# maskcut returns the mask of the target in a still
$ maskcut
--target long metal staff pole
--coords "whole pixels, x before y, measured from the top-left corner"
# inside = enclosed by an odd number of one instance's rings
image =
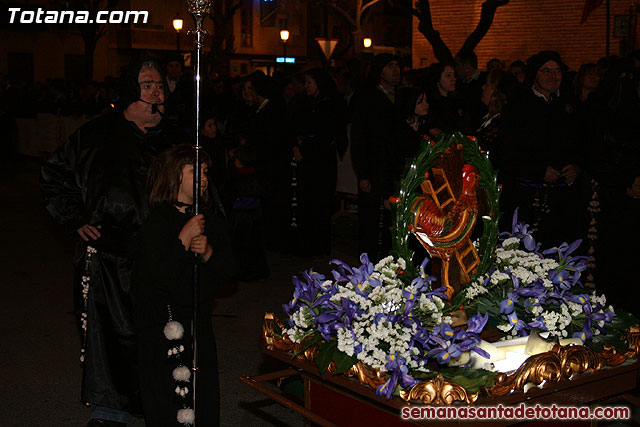
[[[194,215],[198,215],[200,211],[201,174],[200,153],[200,138],[199,134],[200,124],[201,63],[201,53],[203,45],[203,39],[206,32],[202,27],[203,22],[206,16],[211,10],[211,4],[210,0],[186,0],[187,7],[194,20],[196,28],[193,32],[195,35],[195,108],[195,121],[194,172],[193,190],[194,210]],[[192,340],[192,390],[194,419],[193,426],[196,425],[195,417],[197,413],[196,401],[197,383],[198,359],[198,344],[197,340],[198,310],[199,282],[199,266],[197,262],[194,266],[193,305]]]

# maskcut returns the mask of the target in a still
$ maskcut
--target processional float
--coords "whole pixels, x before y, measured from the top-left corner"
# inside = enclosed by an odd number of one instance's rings
[[[268,312],[264,320],[262,351],[290,365],[289,369],[253,377],[241,376],[242,381],[320,425],[406,425],[399,415],[407,405],[465,405],[504,406],[564,403],[571,406],[592,404],[635,389],[640,368],[640,330],[636,317],[607,307],[602,297],[584,290],[579,279],[587,258],[572,254],[579,242],[541,251],[527,225],[518,221],[515,213],[512,232],[498,233],[500,184],[491,163],[474,138],[456,133],[425,141],[419,155],[411,161],[394,197],[389,199],[393,206],[392,254],[375,265],[363,254],[359,268],[334,259],[332,277],[327,278],[310,269],[294,277],[294,298],[282,307],[289,317],[287,324]],[[297,402],[267,386],[266,382],[302,376],[304,396]],[[418,269],[415,250],[421,246],[431,256],[433,277],[424,272],[427,260]],[[392,336],[398,329],[411,336],[410,342]],[[367,352],[369,346],[386,354],[386,360]],[[526,271],[527,263],[539,266],[538,273]],[[505,425],[524,421],[515,419],[499,421]]]

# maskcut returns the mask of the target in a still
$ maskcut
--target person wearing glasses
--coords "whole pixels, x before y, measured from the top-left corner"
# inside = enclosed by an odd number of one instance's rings
[[[519,218],[533,225],[537,231],[535,236],[545,247],[556,246],[565,241],[569,242],[586,236],[587,200],[585,193],[587,183],[582,172],[583,152],[580,148],[573,96],[570,92],[564,93],[561,87],[567,68],[558,53],[553,51],[542,51],[527,59],[527,76],[523,92],[510,101],[510,107],[504,112],[499,135],[496,156],[497,167],[501,172],[500,178],[503,184],[502,210],[509,222],[514,209],[519,207]]]
[[[167,92],[166,81],[159,65],[151,61],[140,63],[120,79],[119,97],[113,110],[83,125],[42,165],[41,188],[47,209],[53,218],[77,238],[75,261],[75,290],[77,295],[75,308],[80,317],[83,346],[81,357],[83,364],[81,401],[92,408],[88,426],[123,426],[130,422],[130,413],[139,412],[139,394],[131,280],[133,265],[130,242],[148,216],[147,174],[153,159],[172,144],[184,139],[164,119],[164,103]]]

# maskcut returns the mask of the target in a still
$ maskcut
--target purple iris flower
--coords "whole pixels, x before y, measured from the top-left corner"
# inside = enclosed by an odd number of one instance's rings
[[[329,263],[337,266],[337,270],[332,270],[331,272],[333,276],[335,281],[341,283],[348,282],[353,272],[352,268],[344,262],[338,259],[332,259]]]
[[[458,342],[459,348],[463,351],[473,351],[488,359],[490,356],[487,352],[479,347],[481,340],[478,334],[480,334],[484,328],[488,320],[488,311],[482,315],[478,313],[470,318],[467,323],[467,330],[457,330],[455,333],[455,341]]]
[[[583,324],[584,339],[589,339],[593,337],[592,326],[595,326],[603,335],[607,335],[607,331],[596,322],[600,321],[611,322],[611,321],[615,315],[613,312],[601,312],[602,307],[600,303],[596,303],[595,307],[592,308],[590,303],[587,299],[587,302],[583,303],[583,309],[586,317],[584,325]]]
[[[313,302],[321,287],[324,276],[311,270],[301,273],[302,278],[294,275],[292,279],[294,287],[293,299],[287,304],[283,305],[283,309],[289,316],[288,322],[290,326],[294,325],[292,317],[303,303],[310,304]]]
[[[577,279],[575,274],[573,274],[568,270],[564,269],[560,271],[556,270],[549,271],[549,280],[563,290],[567,290],[575,285]]]
[[[430,260],[428,257],[425,257],[423,261],[419,267],[419,277],[423,279],[426,283],[430,283],[429,284],[437,279],[435,276],[428,276],[426,273],[426,267],[428,264]]]
[[[367,295],[364,291],[364,283],[368,281],[372,287],[376,287],[381,286],[381,282],[377,279],[374,279],[370,277],[374,270],[374,265],[370,262],[366,253],[364,253],[360,256],[361,266],[357,268],[352,268],[342,261],[335,259],[330,261],[330,264],[334,264],[338,267],[338,271],[332,271],[332,275],[336,281],[341,283],[350,282],[354,285],[356,292],[362,295]]]
[[[499,234],[500,241],[503,241],[507,238],[513,237],[520,238],[524,245],[527,250],[537,253],[538,249],[540,248],[541,244],[537,243],[536,242],[532,235],[534,230],[527,224],[523,222],[518,222],[518,208],[516,208],[512,219],[512,232],[503,232]]]
[[[536,282],[525,286],[523,286],[517,289],[516,293],[517,292],[520,296],[528,298],[534,297],[538,297],[545,293],[545,287],[540,283]]]
[[[517,293],[513,292],[509,292],[506,299],[500,302],[500,313],[506,314],[510,314],[513,312],[515,305],[519,298]]]
[[[330,335],[338,329],[351,326],[353,321],[357,316],[362,314],[363,310],[358,310],[358,307],[356,303],[346,298],[341,298],[341,305],[332,304],[333,308],[320,313],[314,318],[318,329],[325,340],[330,339]]]
[[[377,313],[374,317],[374,321],[375,325],[377,325],[382,321],[386,321],[387,319],[387,314],[385,313]]]
[[[422,349],[426,349],[428,345],[429,335],[428,331],[420,326],[419,326],[417,330],[411,338],[410,342],[409,347],[413,347],[419,345]]]
[[[488,312],[485,311],[484,316],[478,313],[470,318],[467,323],[466,333],[472,333],[477,334],[481,333],[486,324],[488,320]]]
[[[391,375],[388,381],[376,388],[376,394],[380,396],[385,396],[386,399],[390,399],[392,396],[398,384],[403,388],[411,387],[419,381],[416,380],[408,374],[408,369],[406,365],[406,361],[403,357],[398,357],[397,354],[387,356],[388,361],[384,366]]]
[[[582,305],[589,304],[590,302],[590,298],[588,294],[578,294],[566,293],[565,296],[568,300]]]
[[[515,327],[516,331],[520,332],[521,331],[526,330],[526,323],[518,318],[517,314],[515,311],[508,315],[508,317],[509,323]]]
[[[584,256],[570,256],[581,244],[583,240],[579,239],[570,244],[563,242],[560,246],[548,249],[542,252],[544,255],[555,254],[557,259],[561,266],[570,271],[580,272],[585,271],[588,257]]]
[[[458,344],[454,343],[456,333],[453,330],[449,324],[443,323],[435,327],[427,342],[429,344],[436,344],[427,354],[427,357],[431,357],[436,356],[437,360],[439,364],[446,364],[453,358],[459,357],[462,352]]]
[[[543,330],[547,330],[546,325],[544,322],[544,320],[541,316],[537,316],[539,317],[535,320],[531,322],[526,325],[526,329],[529,330],[536,328]]]
[[[588,339],[587,335],[584,330],[582,331],[576,332],[571,336],[574,338],[580,338],[584,344],[587,338]]]
[[[449,298],[445,293],[445,292],[447,288],[446,286],[443,286],[425,294],[428,298],[432,300],[433,298],[431,297],[435,296],[439,297],[442,300],[448,300]]]
[[[431,350],[427,353],[427,357],[431,357],[435,356],[439,364],[448,364],[451,359],[459,357],[462,353],[461,347],[457,344],[445,344]]]
[[[397,323],[400,323],[406,327],[412,327],[413,323],[414,324],[420,321],[414,318],[412,311],[415,306],[418,302],[415,300],[408,300],[405,304],[402,314],[399,314],[388,316],[388,320],[394,325]]]
[[[545,289],[541,282],[537,281],[527,285],[521,286],[520,281],[514,274],[511,275],[514,286],[514,291],[520,296],[528,298],[533,297],[537,297],[545,293]]]
[[[434,327],[432,336],[440,336],[447,340],[452,340],[455,334],[453,330],[449,324],[447,323],[443,323]]]

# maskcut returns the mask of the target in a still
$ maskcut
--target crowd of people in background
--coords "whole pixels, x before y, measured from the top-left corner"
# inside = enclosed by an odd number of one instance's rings
[[[640,50],[627,57],[605,57],[571,71],[556,52],[547,51],[507,64],[495,57],[481,67],[474,52],[461,52],[450,62],[433,63],[429,68],[409,69],[400,57],[381,53],[367,62],[352,60],[338,66],[312,69],[294,74],[277,72],[270,77],[259,70],[245,77],[208,76],[203,80],[201,143],[213,159],[209,178],[218,190],[228,214],[234,248],[244,280],[257,280],[270,275],[265,250],[289,251],[310,256],[325,256],[331,253],[331,214],[336,211],[336,165],[349,149],[358,182],[359,249],[377,260],[389,251],[389,202],[404,171],[406,160],[416,155],[425,136],[431,138],[457,131],[474,136],[493,161],[503,188],[501,204],[505,227],[509,226],[512,211],[520,206],[520,217],[535,226],[539,240],[547,246],[586,236],[593,225],[588,210],[595,189],[599,187],[601,255],[608,277],[624,280],[622,271],[614,267],[622,253],[631,251],[631,229],[640,194]],[[0,86],[0,118],[10,130],[12,118],[42,113],[97,115],[111,109],[118,98],[116,78],[81,85],[59,79],[31,85],[19,84],[4,77]],[[169,93],[164,104],[166,117],[178,124],[187,135],[193,136],[193,77],[178,55],[164,61]]]

